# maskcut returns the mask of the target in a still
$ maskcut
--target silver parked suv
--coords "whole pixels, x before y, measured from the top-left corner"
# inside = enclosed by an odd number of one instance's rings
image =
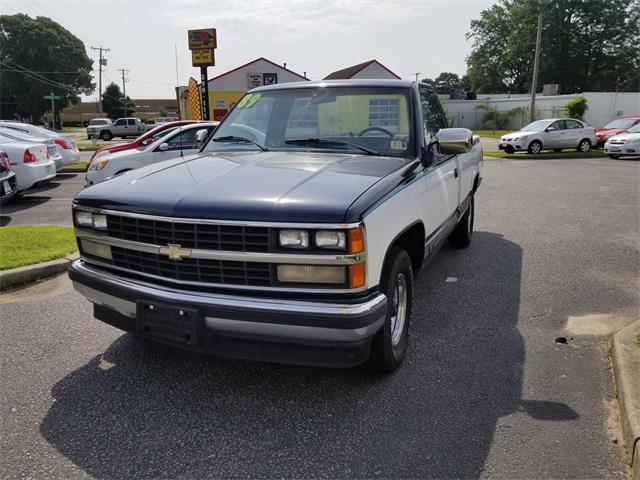
[[[504,135],[499,141],[499,149],[511,153],[518,151],[526,151],[535,155],[544,149],[552,149],[556,152],[566,148],[576,149],[581,152],[588,152],[596,142],[596,134],[594,128],[577,119],[561,118],[563,119],[553,119],[537,120],[518,131]]]

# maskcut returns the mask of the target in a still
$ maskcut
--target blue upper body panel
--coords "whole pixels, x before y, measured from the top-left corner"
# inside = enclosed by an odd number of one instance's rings
[[[403,158],[370,156],[358,154],[297,151],[235,151],[203,154],[160,163],[128,172],[88,188],[77,194],[73,202],[79,205],[107,209],[164,216],[221,220],[276,222],[337,223],[358,221],[363,212],[402,181],[402,172],[410,160]],[[358,209],[350,208],[357,199]]]

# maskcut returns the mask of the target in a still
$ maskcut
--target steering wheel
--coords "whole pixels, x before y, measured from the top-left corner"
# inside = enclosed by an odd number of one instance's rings
[[[385,134],[389,136],[390,137],[395,137],[395,134],[394,134],[390,131],[384,128],[376,126],[366,128],[360,132],[357,136],[364,136],[366,133],[371,132],[380,132]]]

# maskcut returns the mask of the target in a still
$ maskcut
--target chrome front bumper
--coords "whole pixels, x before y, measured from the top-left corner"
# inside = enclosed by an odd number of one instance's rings
[[[144,336],[145,332],[140,329],[141,305],[156,304],[176,309],[184,308],[198,313],[199,332],[197,344],[179,347],[227,356],[290,363],[350,366],[366,360],[371,339],[383,325],[386,317],[386,297],[379,293],[358,303],[331,303],[207,293],[174,289],[131,279],[123,278],[79,259],[70,266],[69,272],[74,288],[94,304],[96,317],[119,328]],[[225,337],[250,343],[258,342],[258,348],[240,348],[236,345],[231,352],[219,347]],[[316,347],[326,351],[310,361],[304,358],[305,351]],[[330,360],[330,350],[340,350],[340,362]],[[282,344],[299,348],[289,349],[283,354]],[[269,350],[269,345],[279,344],[274,350],[275,358]],[[354,355],[347,353],[351,349]]]

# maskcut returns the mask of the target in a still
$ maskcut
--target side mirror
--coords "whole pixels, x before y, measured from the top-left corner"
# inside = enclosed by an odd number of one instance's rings
[[[466,153],[470,151],[473,145],[473,134],[471,130],[464,128],[446,128],[439,131],[437,135],[437,140],[440,152],[444,154],[457,154]]]
[[[551,126],[549,127],[548,127],[544,130],[547,132],[555,131],[556,129],[556,128]]]
[[[158,150],[161,151],[165,151],[169,150],[169,146],[168,143],[163,143],[159,145]]]
[[[197,131],[195,139],[195,148],[200,149],[202,148],[208,135],[208,131],[206,129],[202,129]]]

